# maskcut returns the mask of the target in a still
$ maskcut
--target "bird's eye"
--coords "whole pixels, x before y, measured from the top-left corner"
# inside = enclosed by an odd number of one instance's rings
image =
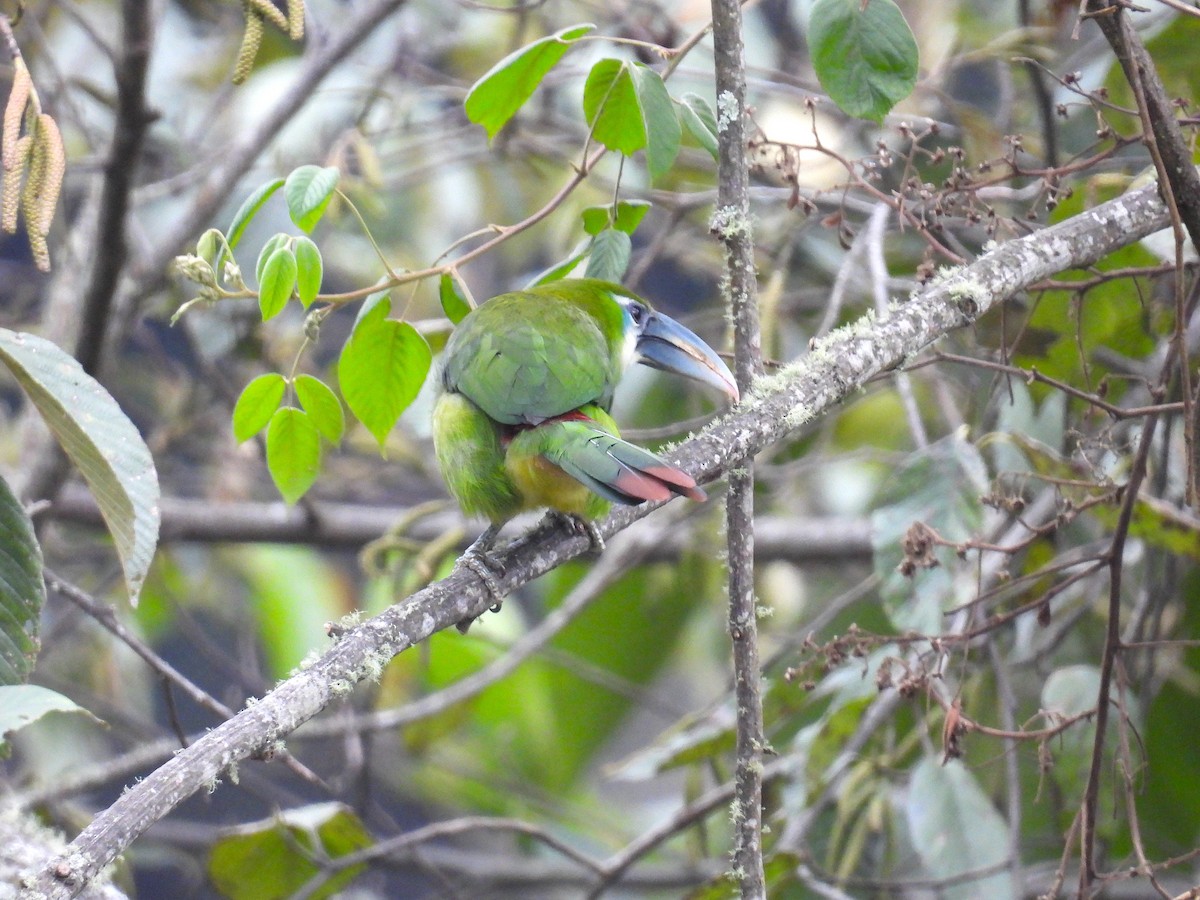
[[[635,325],[640,325],[644,319],[645,309],[643,306],[636,304],[631,304],[629,311],[632,320]]]

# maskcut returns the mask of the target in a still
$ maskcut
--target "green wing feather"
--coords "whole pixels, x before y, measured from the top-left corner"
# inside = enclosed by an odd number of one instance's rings
[[[464,394],[497,422],[508,424],[536,424],[593,402],[608,407],[619,374],[615,368],[613,344],[617,336],[604,333],[611,323],[595,315],[599,289],[592,284],[579,282],[552,290],[536,289],[501,295],[475,310],[457,326],[447,346],[443,374],[444,388]],[[615,309],[618,305],[609,298],[606,303]]]
[[[706,496],[690,476],[654,454],[621,439],[589,421],[571,419],[549,422],[523,432],[511,443],[509,455],[540,455],[599,496],[613,502],[632,505],[646,501],[665,501],[676,493],[702,501]]]

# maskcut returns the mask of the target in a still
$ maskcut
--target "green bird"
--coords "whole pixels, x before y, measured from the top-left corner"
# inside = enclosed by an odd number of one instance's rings
[[[546,507],[568,516],[587,530],[598,550],[604,545],[591,522],[605,514],[613,503],[632,504],[680,495],[703,501],[705,495],[691,476],[654,454],[621,439],[609,411],[616,385],[629,365],[639,362],[711,385],[737,401],[739,394],[734,378],[720,357],[690,330],[650,306],[646,301],[616,284],[590,279],[564,280],[498,296],[469,313],[455,328],[444,354],[432,429],[437,461],[450,492],[467,514],[486,516],[492,524],[463,556],[498,598],[494,580],[477,562],[505,522],[521,511]]]

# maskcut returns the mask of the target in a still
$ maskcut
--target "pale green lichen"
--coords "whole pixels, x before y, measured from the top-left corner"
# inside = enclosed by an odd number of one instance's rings
[[[722,133],[741,116],[740,105],[735,95],[729,91],[723,91],[717,97],[717,130],[718,134]]]

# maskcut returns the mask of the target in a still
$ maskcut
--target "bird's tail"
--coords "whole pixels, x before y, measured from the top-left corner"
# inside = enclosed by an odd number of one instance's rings
[[[631,505],[647,501],[664,501],[675,495],[682,495],[698,501],[706,500],[706,495],[691,476],[652,453],[598,428],[588,420],[581,417],[577,419],[560,419],[543,423],[532,430],[538,432],[537,441],[541,455],[600,496],[613,502]]]

